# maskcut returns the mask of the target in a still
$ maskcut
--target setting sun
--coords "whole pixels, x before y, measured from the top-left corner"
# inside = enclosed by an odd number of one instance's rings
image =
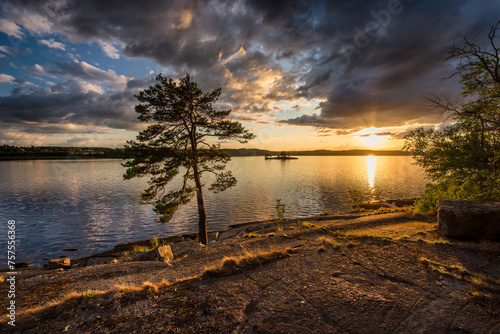
[[[369,148],[378,149],[378,148],[382,148],[386,145],[387,138],[386,136],[370,135],[365,137],[361,137],[363,144]]]

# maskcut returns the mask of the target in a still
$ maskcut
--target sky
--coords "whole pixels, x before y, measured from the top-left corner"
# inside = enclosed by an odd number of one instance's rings
[[[440,128],[444,124],[426,98],[438,95],[457,97],[460,91],[459,77],[444,80],[456,65],[447,60],[446,47],[466,37],[485,44],[490,25],[500,19],[500,1],[486,0],[394,0],[372,1],[337,0],[333,1],[231,0],[197,1],[50,0],[42,2],[17,0],[0,2],[0,145],[39,145],[121,147],[147,126],[139,122],[133,106],[138,103],[134,95],[153,84],[158,73],[176,80],[188,73],[203,91],[222,87],[222,92],[216,108],[233,110],[230,116],[258,136],[245,146],[230,144],[225,146],[283,150],[401,149],[407,132],[420,126]]]

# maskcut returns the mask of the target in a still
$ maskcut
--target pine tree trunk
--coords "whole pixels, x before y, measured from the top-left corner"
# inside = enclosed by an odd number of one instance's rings
[[[198,239],[202,244],[206,245],[208,242],[207,228],[206,219],[206,213],[203,196],[201,183],[197,165],[193,167],[194,173],[195,182],[197,189],[197,202],[198,206],[199,224],[199,228]]]
[[[204,201],[201,189],[201,184],[197,194],[198,211],[199,217],[199,229],[198,238],[201,243],[205,245],[208,243],[207,227],[206,220],[206,212],[205,208]]]
[[[192,148],[194,155],[194,162],[193,169],[195,184],[197,188],[197,198],[199,221],[199,228],[198,239],[202,244],[206,245],[208,242],[207,228],[206,219],[206,213],[203,196],[202,189],[201,178],[198,167],[198,155],[196,137],[196,127],[194,126],[190,129],[191,135],[191,142]]]

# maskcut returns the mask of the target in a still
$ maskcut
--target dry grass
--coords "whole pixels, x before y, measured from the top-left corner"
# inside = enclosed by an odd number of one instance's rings
[[[136,292],[144,290],[147,290],[154,291],[156,294],[160,288],[166,287],[170,285],[170,281],[164,280],[162,282],[155,284],[148,281],[143,282],[142,285],[136,285],[118,284],[114,285],[115,290],[122,292]]]
[[[362,236],[371,237],[387,237],[396,238],[402,235],[410,236],[419,233],[427,234],[429,230],[436,231],[436,225],[435,223],[416,221],[409,221],[411,222],[398,223],[385,226],[378,226],[365,228],[361,228],[349,230],[344,233],[350,236],[364,237]]]
[[[318,238],[318,242],[319,240],[322,244],[319,249],[323,248],[324,250],[328,249],[339,250],[341,247],[341,245],[334,240],[331,239],[324,236],[320,236],[322,237]],[[320,252],[322,251],[317,250]]]
[[[282,258],[288,257],[295,252],[292,248],[288,248],[281,250],[275,250],[266,252],[250,253],[237,257],[232,256],[223,258],[221,266],[219,267],[211,266],[213,267],[206,268],[202,276],[203,278],[207,278],[227,276],[240,273],[262,265],[268,263],[273,262]]]
[[[500,287],[500,279],[487,275],[480,273],[474,273],[467,270],[460,266],[455,265],[451,265],[430,260],[426,258],[422,257],[418,260],[433,271],[446,276],[461,280],[466,281],[472,284],[477,287],[484,288],[497,291],[500,290],[499,287],[494,287],[487,284],[489,283]]]
[[[18,316],[28,317],[34,314],[56,307],[60,306],[65,303],[72,302],[76,304],[82,303],[84,300],[93,299],[103,299],[110,298],[115,299],[120,299],[127,295],[133,299],[136,293],[158,293],[161,289],[171,285],[168,281],[165,280],[157,284],[154,284],[150,282],[145,282],[141,285],[133,285],[119,284],[115,285],[113,290],[107,291],[92,291],[78,292],[74,291],[66,294],[61,298],[36,306],[27,308],[18,312]]]

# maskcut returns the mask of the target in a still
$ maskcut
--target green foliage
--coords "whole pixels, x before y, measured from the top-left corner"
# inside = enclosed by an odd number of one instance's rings
[[[137,135],[137,141],[129,141],[125,147],[126,155],[132,158],[123,165],[128,168],[124,175],[125,179],[150,175],[149,186],[141,195],[144,203],[153,205],[154,211],[162,215],[159,221],[164,222],[169,221],[181,205],[185,205],[196,195],[198,204],[200,241],[206,245],[207,240],[206,229],[206,212],[203,198],[201,177],[206,173],[214,174],[214,182],[207,188],[214,192],[223,191],[235,185],[237,181],[231,173],[224,171],[226,163],[230,160],[230,156],[223,150],[218,142],[225,141],[235,141],[244,143],[255,137],[239,123],[227,119],[231,110],[215,110],[212,105],[222,93],[220,88],[207,93],[202,92],[188,74],[177,83],[160,75],[156,79],[158,83],[140,92],[135,96],[140,103],[134,107],[140,121],[150,125]],[[180,186],[175,189],[169,188],[172,180],[180,174]]]
[[[157,238],[156,238],[155,238],[151,240],[151,247],[138,245],[134,245],[131,247],[133,248],[128,250],[123,253],[123,258],[128,259],[130,259],[132,255],[138,252],[147,252],[157,248],[159,243]]]
[[[455,73],[461,75],[462,95],[468,101],[458,106],[447,98],[437,98],[431,100],[452,123],[441,130],[419,128],[406,135],[404,149],[411,152],[417,164],[424,168],[426,174],[434,183],[427,185],[424,195],[415,203],[418,212],[425,213],[435,212],[437,199],[500,200],[500,80],[497,69],[500,65],[500,60],[496,55],[500,50],[495,44],[500,20],[490,31],[489,37],[492,50],[488,50],[465,39],[465,46],[449,48],[450,58],[461,59]]]
[[[331,215],[333,214],[331,210],[329,209],[323,209],[321,213],[320,212],[319,216],[326,216]]]
[[[81,294],[83,298],[92,298],[96,296],[98,294],[95,292],[82,292],[82,294]]]
[[[283,151],[279,153],[278,158],[285,159],[289,158],[290,156],[290,154],[288,152],[284,151]]]
[[[282,203],[281,204],[281,199],[276,199],[277,203],[275,207],[276,208],[277,216],[276,220],[285,220],[286,204]]]
[[[109,158],[125,158],[125,153],[124,149],[120,148],[87,147],[69,147],[47,146],[33,146],[25,147],[4,145],[0,145],[0,159],[44,159],[53,158],[62,159]]]
[[[158,237],[157,239],[156,237],[151,240],[151,245],[152,249],[155,249],[159,246],[159,242]]]

